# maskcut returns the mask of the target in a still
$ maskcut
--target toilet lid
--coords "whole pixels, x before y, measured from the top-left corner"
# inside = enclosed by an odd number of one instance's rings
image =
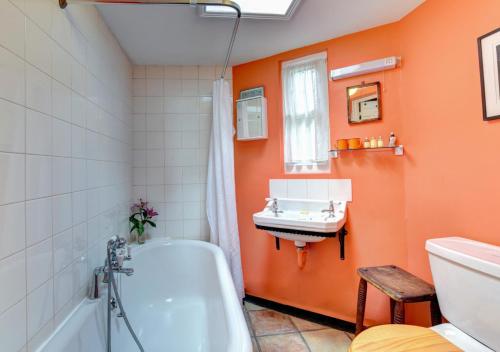
[[[441,324],[430,328],[455,345],[461,349],[465,351],[484,352],[495,352],[471,337],[460,330],[453,325],[448,323],[449,324]]]

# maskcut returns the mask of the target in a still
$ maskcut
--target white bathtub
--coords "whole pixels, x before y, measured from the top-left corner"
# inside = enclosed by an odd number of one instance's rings
[[[125,310],[134,329],[146,352],[251,352],[252,348],[249,333],[224,255],[219,248],[211,244],[199,241],[169,240],[153,240],[140,247],[134,247],[132,253],[133,259],[127,264],[135,269],[134,275],[130,277],[121,276],[121,295]],[[106,312],[105,299],[94,301],[86,300],[69,316],[37,352],[95,352],[105,351]],[[113,313],[112,346],[113,351],[130,352],[138,350],[125,325],[122,318],[115,317],[118,309]],[[101,297],[105,297],[105,290]]]

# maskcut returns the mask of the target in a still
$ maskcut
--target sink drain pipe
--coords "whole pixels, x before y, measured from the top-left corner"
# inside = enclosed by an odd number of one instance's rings
[[[307,252],[305,248],[306,247],[306,243],[301,241],[295,241],[295,244],[297,252],[297,260],[298,268],[302,270],[305,266],[307,258]]]

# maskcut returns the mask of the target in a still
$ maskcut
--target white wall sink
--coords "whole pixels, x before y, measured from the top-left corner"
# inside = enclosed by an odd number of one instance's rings
[[[253,219],[257,228],[265,231],[278,238],[294,241],[297,248],[301,248],[310,242],[319,242],[330,237],[336,237],[337,233],[343,232],[339,237],[342,247],[341,252],[343,252],[343,238],[345,234],[343,227],[346,221],[346,201],[309,200],[280,198],[268,198],[266,206],[262,211],[254,214]],[[331,209],[333,204],[333,212],[327,211]]]

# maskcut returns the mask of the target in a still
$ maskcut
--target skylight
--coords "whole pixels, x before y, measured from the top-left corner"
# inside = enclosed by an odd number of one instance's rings
[[[240,6],[243,18],[274,19],[290,19],[300,0],[236,0],[235,2]],[[229,7],[221,6],[205,6],[202,13],[202,16],[215,17],[223,17],[230,16],[235,13],[235,10]]]

